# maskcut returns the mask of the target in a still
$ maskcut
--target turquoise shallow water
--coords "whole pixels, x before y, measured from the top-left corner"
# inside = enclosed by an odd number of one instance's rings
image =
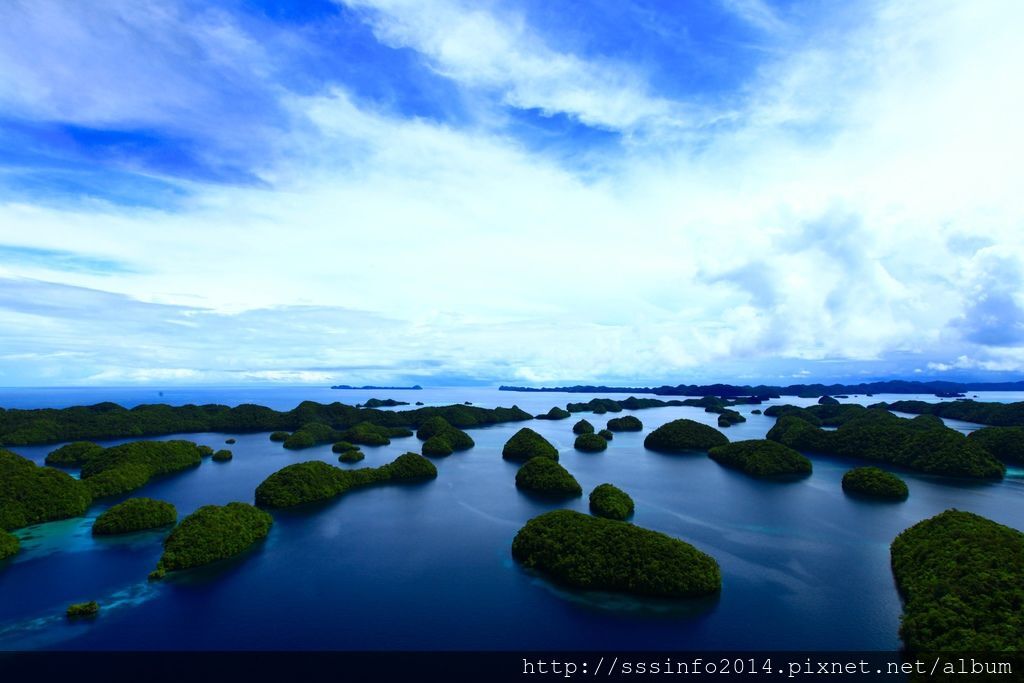
[[[719,466],[704,455],[668,456],[643,450],[643,435],[662,423],[684,416],[713,424],[715,416],[694,408],[660,408],[634,412],[644,423],[644,432],[618,435],[604,454],[574,452],[570,420],[529,423],[560,448],[562,461],[587,491],[607,480],[630,492],[637,504],[634,523],[682,538],[716,557],[723,568],[723,591],[716,599],[673,604],[565,591],[519,569],[508,554],[512,537],[527,519],[558,506],[522,496],[514,487],[515,466],[500,459],[501,446],[522,424],[502,425],[471,431],[478,447],[438,461],[439,478],[426,484],[359,490],[314,508],[276,513],[270,538],[241,558],[151,586],[145,580],[160,554],[161,531],[98,541],[89,535],[91,521],[115,499],[93,507],[87,517],[19,530],[25,550],[0,569],[0,649],[864,649],[895,649],[900,606],[888,565],[888,544],[901,529],[950,507],[970,510],[1017,528],[1024,528],[1024,484],[1018,471],[999,484],[967,484],[907,473],[911,499],[898,505],[850,499],[840,491],[840,477],[855,462],[814,456],[814,475],[792,483],[758,482]],[[286,410],[302,400],[361,402],[372,396],[438,404],[471,402],[485,406],[517,404],[534,413],[591,395],[521,394],[478,388],[438,389],[410,392],[353,392],[324,389],[263,387],[238,389],[140,390],[0,390],[0,406],[71,405],[111,400],[131,405],[148,402],[259,403]],[[173,501],[183,516],[203,504],[250,501],[261,479],[289,463],[313,459],[337,463],[328,446],[291,453],[261,434],[235,435],[234,460],[224,465],[208,461],[195,470],[157,480],[135,493]],[[99,620],[69,625],[61,614],[68,603],[93,598],[105,605]],[[733,440],[762,437],[774,421],[742,408],[749,421],[725,431]],[[381,448],[366,448],[365,465],[377,466],[420,444],[411,437]],[[230,434],[198,434],[186,437],[218,448]],[[40,462],[54,446],[15,449]],[[585,497],[564,505],[585,512]],[[600,427],[609,416],[587,416]]]

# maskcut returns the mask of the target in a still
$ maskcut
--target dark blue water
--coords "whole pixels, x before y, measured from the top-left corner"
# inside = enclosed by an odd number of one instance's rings
[[[613,482],[635,497],[635,523],[682,538],[715,557],[722,566],[723,590],[717,599],[670,605],[560,590],[515,566],[508,551],[515,532],[531,517],[559,506],[522,496],[514,487],[515,466],[500,459],[501,446],[522,423],[472,430],[477,448],[436,461],[440,476],[427,484],[363,489],[302,512],[277,512],[269,539],[241,558],[151,586],[145,579],[159,557],[163,531],[95,541],[89,533],[93,518],[116,499],[94,507],[87,517],[19,530],[24,550],[0,568],[0,649],[757,649],[892,649],[898,647],[899,601],[889,569],[888,544],[904,527],[954,506],[1024,529],[1024,482],[1015,476],[996,484],[966,485],[904,472],[912,493],[904,504],[879,504],[846,497],[839,479],[854,462],[814,456],[814,475],[793,483],[761,483],[719,466],[704,455],[667,456],[643,450],[643,435],[666,421],[685,416],[712,424],[714,416],[692,408],[661,408],[634,412],[644,423],[644,433],[618,434],[604,454],[584,454],[573,451],[572,419],[529,423],[560,448],[562,461],[588,491],[601,482]],[[259,435],[235,435],[234,460],[224,464],[206,461],[197,469],[158,480],[133,494],[168,499],[183,516],[203,504],[253,500],[253,490],[267,475],[290,463],[314,459],[338,463],[328,446],[293,453]],[[164,402],[257,402],[287,409],[302,400],[361,402],[372,396],[440,404],[469,401],[486,406],[518,404],[533,413],[590,395],[516,394],[484,389],[442,389],[413,392],[349,392],[296,388],[165,390]],[[155,401],[152,390],[77,390],[0,392],[1,405],[66,405],[111,400],[129,404]],[[104,606],[99,620],[69,625],[62,615],[67,603],[95,599]],[[420,445],[413,437],[382,448],[367,448],[362,466],[376,466]],[[733,439],[762,437],[774,422],[743,407],[749,421],[725,431]],[[218,448],[229,435],[201,434],[186,437]],[[52,446],[14,449],[40,463]],[[585,512],[585,497],[565,505]],[[584,415],[597,426],[612,416]]]

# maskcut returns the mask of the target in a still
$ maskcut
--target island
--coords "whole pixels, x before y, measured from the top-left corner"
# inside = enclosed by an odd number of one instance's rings
[[[20,549],[20,540],[14,535],[0,527],[0,562],[16,554]]]
[[[225,449],[221,449],[212,454],[212,460],[216,462],[226,462],[232,460],[233,454],[231,450]]]
[[[229,438],[225,440],[225,443],[229,445],[233,445],[236,443],[236,439],[233,438]]]
[[[1024,427],[999,427],[989,426],[974,431],[968,434],[968,440],[980,446],[996,458],[1005,464],[1024,465]]]
[[[891,463],[930,474],[977,479],[998,479],[1004,476],[1005,466],[982,447],[956,430],[946,427],[932,416],[921,416],[911,419],[897,417],[887,410],[852,405],[826,406],[810,408],[780,407],[778,420],[766,437],[798,450]],[[828,431],[813,423],[837,425],[836,430]]]
[[[685,598],[716,594],[721,588],[721,574],[718,564],[713,558],[684,542],[661,533],[637,527],[629,523],[592,516],[569,510],[556,510],[531,519],[516,535],[512,544],[512,557],[526,568],[538,571],[555,582],[578,589],[616,592],[662,598]]]
[[[557,449],[541,435],[529,428],[524,427],[514,434],[506,443],[503,448],[502,457],[507,460],[524,462],[534,457],[545,457],[556,461],[560,458]]]
[[[351,406],[336,402],[327,405],[305,400],[292,410],[281,412],[264,406],[245,404],[232,407],[221,405],[197,405],[172,406],[161,404],[138,405],[130,409],[111,403],[56,409],[11,409],[0,411],[0,442],[8,446],[41,444],[104,439],[127,438],[206,432],[241,434],[259,432],[296,431],[311,423],[320,423],[340,432],[364,422],[384,427],[416,428],[427,419],[439,415],[460,429],[509,422],[531,420],[532,416],[517,407],[492,409],[463,405],[421,407],[409,410],[383,410]]]
[[[428,450],[440,455],[447,455],[452,452],[468,450],[475,446],[474,440],[464,431],[450,424],[444,417],[435,416],[421,423],[416,433],[417,438],[424,440],[424,454],[429,455]],[[428,448],[427,443],[432,443]]]
[[[283,508],[330,499],[354,488],[392,481],[413,481],[437,478],[437,469],[431,462],[419,454],[405,453],[392,462],[377,468],[342,469],[320,461],[310,461],[287,466],[267,477],[256,489],[255,499],[258,506],[271,508]]]
[[[706,412],[715,413],[719,415],[717,421],[718,427],[727,427],[747,421],[745,417],[737,411],[727,408],[713,406],[704,408]]]
[[[592,514],[604,518],[622,521],[630,517],[634,511],[634,503],[631,497],[620,489],[609,483],[603,483],[593,489],[589,497],[589,508]]]
[[[575,439],[574,448],[579,451],[592,453],[606,450],[608,441],[596,434],[585,433],[587,434],[581,434]]]
[[[364,386],[338,385],[330,386],[331,389],[342,390],[366,390],[389,391],[422,390],[422,386],[418,385],[414,385],[405,387],[398,386],[394,387],[374,386],[370,385]]]
[[[269,437],[270,441],[277,442],[284,442],[291,436],[291,432],[281,431],[273,431]]]
[[[110,447],[91,457],[82,465],[81,480],[89,490],[93,498],[98,498],[126,493],[141,487],[155,476],[173,473],[198,466],[203,461],[199,446],[193,442],[181,440],[165,441],[137,441]]]
[[[594,426],[588,421],[585,419],[580,419],[573,427],[573,433],[578,435],[585,434],[593,434],[595,430]]]
[[[449,441],[442,435],[434,435],[429,438],[423,443],[421,451],[424,456],[433,457],[442,457],[451,455],[454,451]]]
[[[713,428],[693,420],[683,418],[669,422],[652,431],[645,439],[644,446],[649,450],[666,453],[680,453],[699,450],[707,450],[716,446],[726,445],[729,441],[725,435]]]
[[[825,395],[819,398],[817,402],[820,405],[838,405],[841,403],[836,399],[831,396]]]
[[[896,475],[876,467],[858,467],[850,470],[844,474],[842,481],[842,487],[845,492],[880,499],[901,501],[907,499],[909,490],[905,482]]]
[[[634,416],[626,416],[618,418],[612,418],[607,421],[606,428],[612,432],[626,432],[641,431],[643,428],[642,422]]]
[[[966,652],[987,653],[1024,651],[1024,617],[1020,607],[1024,604],[1024,533],[972,513],[951,509],[918,523],[898,535],[891,545],[892,571],[905,604],[899,633],[910,652]]]
[[[361,461],[366,457],[360,449],[352,449],[341,452],[338,458],[339,462],[348,463],[353,463]]]
[[[603,429],[598,432],[598,435],[607,441],[613,440],[614,436],[613,432],[607,429]]]
[[[1024,402],[1007,403],[991,402],[981,402],[968,399],[933,403],[915,400],[896,401],[890,404],[883,403],[875,404],[871,407],[886,408],[893,411],[914,414],[924,414],[993,426],[1024,426]]]
[[[358,450],[357,446],[349,442],[345,441],[336,441],[332,446],[332,452],[340,454],[340,453],[344,453],[349,451]]]
[[[754,439],[734,442],[712,448],[707,452],[710,458],[721,465],[737,470],[756,478],[771,478],[805,476],[812,472],[812,464],[810,460],[795,450],[779,443],[762,439]]]
[[[45,459],[45,464],[51,466],[73,468],[80,468],[88,458],[101,452],[104,448],[90,441],[76,441],[64,445],[50,452]]]
[[[400,401],[393,399],[383,399],[371,398],[364,403],[361,407],[368,408],[391,407],[395,407],[405,405],[409,405],[409,402]]]
[[[69,620],[88,618],[95,618],[98,614],[100,610],[99,604],[95,601],[89,601],[91,602],[76,603],[69,605],[66,610],[66,616]]]
[[[547,420],[560,420],[570,417],[570,412],[559,407],[555,406],[550,409],[547,413],[535,415],[536,419]]]
[[[213,448],[205,445],[198,445],[198,449],[201,457],[204,458],[213,456],[214,452],[215,452]]]
[[[177,509],[170,503],[149,498],[130,498],[104,511],[92,525],[92,535],[97,536],[124,534],[170,526],[177,522]]]
[[[50,467],[40,467],[31,461],[0,447],[0,529],[12,530],[44,522],[80,516],[85,513],[93,500],[88,486],[64,472]]]
[[[164,541],[164,550],[155,570],[150,575],[151,580],[162,579],[167,572],[184,570],[205,565],[238,555],[267,536],[273,523],[273,518],[266,512],[248,504],[232,501],[225,506],[209,505],[202,506],[182,521]]]
[[[576,479],[559,463],[549,458],[540,456],[532,458],[520,467],[515,476],[516,487],[523,490],[550,496],[567,497],[573,497],[582,495],[582,488]]]

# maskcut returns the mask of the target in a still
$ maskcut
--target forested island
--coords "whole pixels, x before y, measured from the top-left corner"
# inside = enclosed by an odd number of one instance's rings
[[[546,457],[534,457],[521,466],[516,474],[515,483],[519,489],[550,496],[573,497],[582,495],[582,489],[579,483],[564,467],[554,460]]]
[[[619,592],[644,596],[671,598],[693,597],[716,593],[721,588],[721,574],[718,564],[713,558],[681,540],[625,522],[587,515],[569,510],[556,510],[531,519],[517,534],[512,543],[512,557],[528,569],[535,569],[556,582],[580,589]]]
[[[1008,427],[1013,426],[1024,427],[1024,402],[1011,403],[981,402],[969,400],[946,401],[934,403],[911,400],[881,403],[872,406],[905,413],[930,415],[987,425]]]
[[[155,570],[150,575],[151,580],[162,579],[166,572],[189,569],[232,557],[244,551],[258,541],[266,537],[273,523],[273,519],[268,513],[245,503],[233,502],[224,506],[208,505],[201,507],[183,520],[171,533],[164,542],[164,551]]]
[[[436,478],[438,469],[431,462],[419,454],[405,453],[390,463],[376,468],[342,469],[320,461],[303,462],[287,466],[267,477],[255,490],[255,499],[258,506],[271,508],[283,508],[330,499],[354,488],[392,481],[409,481]]]
[[[39,523],[79,516],[87,510],[92,501],[90,490],[84,483],[59,470],[48,467],[40,467],[31,461],[0,447],[0,529],[12,530]]]
[[[177,511],[174,505],[164,501],[147,498],[130,498],[104,511],[92,525],[92,534],[95,536],[124,534],[170,526],[177,522]]]
[[[855,384],[798,384],[782,386],[768,385],[738,385],[726,384],[661,386],[657,387],[615,387],[599,385],[577,385],[561,387],[545,387],[499,386],[500,391],[527,392],[601,393],[623,393],[688,396],[707,396],[730,397],[750,396],[770,398],[785,396],[817,397],[825,395],[886,393],[891,394],[936,394],[942,392],[957,394],[970,391],[1024,391],[1024,381],[987,383],[963,383],[947,381],[923,381],[889,380]]]
[[[557,449],[542,436],[530,428],[524,427],[511,437],[503,447],[502,457],[507,460],[524,462],[534,457],[545,457],[556,461],[560,458]]]
[[[416,433],[417,438],[423,440],[422,453],[427,456],[434,457],[445,456],[457,451],[464,451],[474,447],[476,442],[464,431],[452,425],[441,416],[435,416],[422,423]]]
[[[640,431],[644,428],[642,422],[634,416],[626,416],[618,418],[612,418],[607,421],[606,428],[612,432],[627,432]]]
[[[609,483],[604,483],[597,486],[591,493],[588,500],[590,512],[597,516],[620,521],[625,520],[634,513],[634,502],[630,496],[620,489]]]
[[[845,473],[842,480],[842,487],[845,492],[886,500],[905,500],[909,494],[909,490],[905,482],[896,475],[876,467],[862,467],[852,469]]]
[[[292,410],[283,412],[259,405],[245,404],[234,407],[216,404],[175,406],[163,404],[147,404],[128,409],[110,402],[62,409],[0,409],[0,445],[8,446],[205,432],[236,433],[299,431],[310,425],[321,424],[336,432],[343,432],[362,423],[378,427],[414,429],[431,417],[440,416],[461,429],[500,423],[530,420],[533,416],[517,407],[488,409],[463,404],[392,411],[356,407],[336,402],[327,405],[305,400]]]
[[[599,435],[591,433],[585,433],[577,436],[574,442],[574,448],[579,451],[591,453],[601,452],[607,449],[608,440]]]
[[[812,471],[812,462],[792,448],[769,440],[756,439],[734,442],[711,448],[708,453],[711,459],[726,467],[738,470],[755,478],[765,478],[809,475]]]
[[[202,460],[202,454],[198,445],[190,441],[174,440],[170,441],[137,441],[106,448],[91,456],[82,464],[81,479],[94,499],[128,492],[144,486],[152,477],[171,473],[198,466]]]
[[[1005,466],[986,450],[957,431],[946,427],[937,417],[922,415],[912,419],[900,418],[881,408],[867,408],[853,404],[821,405],[804,408],[789,406],[772,406],[764,414],[778,416],[777,422],[767,434],[767,438],[798,450],[887,462],[932,474],[981,479],[996,479],[1004,477]],[[823,425],[838,427],[833,431],[822,429]]]
[[[679,453],[698,450],[707,450],[716,446],[724,445],[729,442],[728,438],[716,429],[690,419],[678,419],[662,425],[646,436],[644,446],[649,450],[670,453]]]
[[[891,545],[892,570],[898,587],[905,601],[899,634],[910,652],[960,652],[983,653],[1024,651],[1024,538],[1021,532],[972,513],[952,509],[914,525],[900,534]]]

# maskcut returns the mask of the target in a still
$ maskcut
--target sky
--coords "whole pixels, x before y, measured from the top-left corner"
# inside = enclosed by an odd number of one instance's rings
[[[1024,42],[1024,4],[1016,0],[721,0],[655,1],[265,0],[8,0],[0,4],[0,386],[288,383],[405,384],[643,384],[850,381],[890,378],[998,380],[1024,378]]]

